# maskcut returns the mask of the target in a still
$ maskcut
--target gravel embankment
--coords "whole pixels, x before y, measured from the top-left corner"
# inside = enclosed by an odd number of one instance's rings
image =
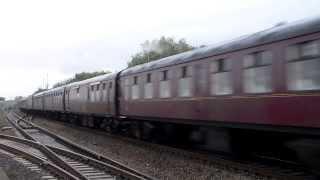
[[[14,128],[12,128],[11,124],[6,120],[4,112],[0,110],[0,133],[3,134],[12,136],[16,136],[16,134]]]
[[[5,173],[6,173],[10,180],[35,180],[40,179],[41,174],[30,170],[21,163],[15,160],[4,152],[0,150],[0,166]],[[0,110],[0,133],[5,135],[16,136],[17,136],[16,131],[6,119],[5,116],[4,112]]]
[[[35,118],[33,122],[71,140],[92,150],[102,154],[126,165],[156,178],[163,180],[239,180],[269,179],[262,177],[258,177],[254,175],[249,175],[244,173],[236,172],[232,170],[225,169],[202,163],[202,161],[193,159],[182,156],[176,156],[170,153],[156,150],[151,148],[142,147],[136,144],[121,140],[112,137],[85,131],[71,126],[66,125],[57,121],[43,119],[41,118]]]
[[[40,174],[30,170],[16,161],[12,159],[13,158],[0,151],[0,166],[2,169],[7,175],[10,180],[36,180],[41,179],[41,178]]]

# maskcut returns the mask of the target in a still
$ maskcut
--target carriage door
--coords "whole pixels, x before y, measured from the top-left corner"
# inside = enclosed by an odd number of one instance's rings
[[[96,98],[95,98],[97,103],[101,103],[101,85],[100,81],[97,85],[96,83]]]
[[[66,90],[66,96],[65,94],[66,98],[65,96],[67,105],[66,110],[69,111],[70,111],[70,89]]]
[[[92,84],[90,84],[89,95],[89,100],[91,103],[95,101],[95,92],[94,94],[95,86],[94,88],[95,84],[94,83]]]
[[[104,81],[100,84],[102,84],[102,89],[101,87],[102,91],[101,90],[102,94],[101,97],[102,95],[102,101],[105,105],[106,103],[106,109],[108,113],[109,107],[109,103],[107,98],[108,96],[107,86],[107,82],[105,81]]]
[[[110,83],[109,81],[107,86],[109,87],[107,87],[108,91],[108,98],[107,96],[108,99],[108,104],[110,113],[112,109],[111,110],[113,99],[113,90],[112,92],[113,84],[111,80]]]

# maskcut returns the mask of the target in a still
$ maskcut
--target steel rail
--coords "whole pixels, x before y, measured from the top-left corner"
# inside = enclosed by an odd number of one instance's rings
[[[10,119],[8,115],[7,118],[12,125],[24,136],[28,139],[32,141],[36,142],[40,145],[38,147],[40,151],[44,154],[53,162],[69,172],[75,176],[82,180],[88,180],[84,175],[74,168],[67,163],[55,153],[47,147],[44,145],[43,145],[31,136],[20,127],[11,119]]]
[[[56,176],[64,179],[77,180],[79,180],[80,179],[73,175],[56,165],[50,162],[40,158],[31,153],[25,152],[25,151],[6,144],[0,142],[0,149],[2,149],[12,154],[19,155],[31,162],[35,164],[36,164],[42,168],[47,170]]]
[[[125,165],[121,163],[106,157],[102,155],[88,149],[84,147],[79,146],[79,145],[74,143],[67,139],[39,126],[34,124],[34,123],[28,121],[23,118],[16,113],[13,115],[21,121],[31,126],[45,134],[53,138],[58,141],[65,146],[83,155],[102,162],[106,164],[109,164],[122,170],[123,171],[125,171],[129,174],[131,174],[137,177],[139,177],[139,179],[150,180],[154,180],[155,178],[149,176],[134,169],[130,168]]]
[[[125,175],[130,177],[124,177],[123,175],[124,171],[123,170],[111,165],[97,160],[83,155],[78,153],[48,145],[47,146],[48,148],[56,153],[60,155],[69,157],[73,159],[76,159],[84,161],[89,164],[109,172],[124,179],[130,179],[141,180],[141,178],[127,172],[124,173],[126,173]],[[39,143],[29,140],[16,137],[0,134],[0,139],[4,139],[23,144],[35,148],[40,148],[41,145]]]

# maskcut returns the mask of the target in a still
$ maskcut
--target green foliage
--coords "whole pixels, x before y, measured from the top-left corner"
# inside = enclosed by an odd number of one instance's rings
[[[130,62],[128,62],[128,67],[132,67],[141,64],[153,61],[173,55],[177,54],[194,49],[194,47],[193,47],[187,43],[185,39],[181,39],[177,42],[172,38],[169,37],[167,38],[163,36],[158,41],[158,39],[150,41],[146,41],[142,44],[141,44],[143,51],[132,56],[132,58]]]
[[[5,97],[0,97],[0,101],[5,101]]]
[[[53,85],[53,88],[59,87],[65,85],[75,82],[81,81],[84,80],[95,77],[101,75],[111,73],[110,71],[97,71],[95,72],[86,72],[76,73],[74,77],[61,82],[59,82]]]

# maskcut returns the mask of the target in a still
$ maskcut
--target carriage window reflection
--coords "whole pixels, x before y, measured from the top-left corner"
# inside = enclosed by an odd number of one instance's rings
[[[152,81],[152,77],[151,73],[148,73],[146,77],[146,83],[144,85],[144,97],[145,99],[149,99],[153,98],[153,85],[151,79]]]
[[[131,96],[132,100],[140,99],[139,98],[139,89],[138,80],[138,76],[134,76],[132,88],[131,86]]]
[[[272,92],[272,65],[271,67],[273,55],[271,51],[259,51],[261,52],[257,52],[246,55],[243,60],[243,66],[244,70],[243,75],[243,89],[245,93],[265,93]]]
[[[320,56],[319,40],[317,41],[311,41],[297,44],[287,47],[286,52],[286,57],[288,62],[286,66],[287,80],[287,86],[289,90],[316,90],[320,89],[320,59],[319,54]],[[291,54],[295,54],[295,59],[292,58]]]
[[[179,89],[178,88],[178,93],[180,97],[188,97],[192,96],[192,89],[191,91],[192,85],[192,66],[182,66],[180,70],[180,78],[178,83]]]
[[[167,70],[163,70],[165,71],[159,72],[161,73],[160,84],[160,95],[159,93],[160,98],[167,98],[171,97],[171,92],[170,81],[168,75],[169,77],[169,71]]]
[[[232,63],[231,59],[218,59],[220,60],[216,60],[210,63],[210,73],[211,71],[210,79],[211,87],[210,89],[211,95],[226,95],[231,94],[233,93],[232,76],[231,71],[232,67]]]

